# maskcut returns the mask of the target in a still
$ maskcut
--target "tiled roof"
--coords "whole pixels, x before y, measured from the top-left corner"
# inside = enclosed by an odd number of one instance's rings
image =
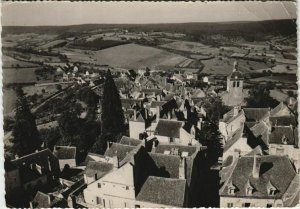
[[[273,126],[277,125],[278,126],[287,126],[291,125],[296,126],[297,121],[295,116],[294,115],[291,115],[287,116],[278,116],[270,117],[269,119],[272,125]]]
[[[178,138],[180,137],[180,130],[182,126],[183,123],[180,121],[164,120],[160,119],[155,130],[154,134],[156,135],[169,137]]]
[[[152,101],[151,104],[151,108],[154,108],[158,106],[160,107],[166,103],[166,101]]]
[[[242,110],[240,110],[238,114],[235,116],[234,115],[234,108],[228,112],[223,116],[225,116],[222,120],[222,122],[229,124],[230,123],[236,119],[237,118],[241,116],[242,115],[244,115],[244,111]]]
[[[286,140],[286,144],[291,145],[298,145],[298,133],[297,128],[295,128],[288,126],[274,126],[276,127],[272,127],[271,133],[269,137],[269,143],[272,144],[284,144],[284,137]]]
[[[243,75],[242,74],[239,70],[236,70],[232,72],[229,76],[230,79],[243,79]]]
[[[39,190],[32,201],[33,207],[36,208],[49,208],[53,205],[51,205],[51,201],[50,197],[46,194],[45,194],[41,192]],[[49,201],[50,199],[50,203]]]
[[[141,189],[136,198],[139,201],[149,202],[169,206],[180,207],[184,207],[185,201],[186,180],[177,179],[163,178],[159,177],[149,176],[144,184]]]
[[[76,147],[70,146],[55,146],[54,148],[54,152],[55,156],[59,159],[75,159],[76,157]]]
[[[154,163],[155,163],[156,167],[167,174],[165,177],[175,178],[179,178],[179,177],[180,157],[178,156],[171,155],[167,155],[155,153],[149,153],[150,156]]]
[[[226,143],[224,147],[224,152],[225,152],[243,136],[244,126],[241,126],[240,128],[236,130],[236,132],[232,135],[231,139],[229,139]]]
[[[259,121],[263,119],[268,116],[268,114],[269,108],[243,108],[244,114],[245,112],[246,121]]]
[[[220,190],[220,196],[246,197],[250,197],[246,195],[245,186],[248,180],[254,188],[253,193],[250,198],[259,198],[274,199],[281,198],[286,191],[296,174],[296,173],[289,159],[285,156],[266,155],[264,156],[257,156],[257,163],[259,163],[259,178],[253,178],[252,173],[254,158],[253,156],[244,156],[239,159],[231,175],[223,186]],[[276,187],[277,191],[274,196],[269,196],[267,190],[268,182],[271,182],[274,187]],[[234,196],[228,193],[228,183],[231,182],[236,188]]]
[[[197,152],[197,147],[193,146],[176,145],[170,144],[158,144],[158,145],[155,149],[155,153],[159,153],[164,154],[165,151],[171,151],[172,149],[173,148],[178,149],[179,153],[187,152],[188,156],[190,156]]]
[[[105,158],[105,156],[93,153],[88,153],[85,159],[86,160],[79,165],[84,166],[86,166],[87,165],[89,161],[99,161],[99,159],[104,158]]]
[[[85,174],[90,177],[95,176],[96,173],[97,175],[97,179],[99,179],[105,175],[113,169],[113,164],[99,161],[98,162],[94,161],[89,161],[86,167]]]
[[[251,130],[251,131],[255,137],[261,137],[261,138],[266,145],[268,144],[268,125],[264,122],[262,121],[258,123],[249,129]]]
[[[107,150],[106,151],[104,155],[110,157],[117,156],[120,162],[121,161],[126,157],[126,155],[134,149],[137,147],[135,146],[131,146],[117,143],[113,143],[109,149]]]
[[[270,116],[286,116],[290,115],[291,112],[287,106],[282,102],[280,104],[275,107],[275,108],[270,111]]]
[[[148,88],[150,89],[142,89],[141,92],[150,93],[156,93],[157,94],[162,93],[162,90],[160,89]]]
[[[138,139],[134,139],[126,136],[122,136],[122,137],[119,143],[122,144],[132,146],[137,146],[141,144],[142,142],[142,141]]]

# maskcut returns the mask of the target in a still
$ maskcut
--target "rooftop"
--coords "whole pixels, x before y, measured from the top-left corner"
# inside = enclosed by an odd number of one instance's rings
[[[138,139],[134,139],[126,136],[122,136],[122,137],[119,143],[122,144],[132,146],[137,146],[141,144],[142,142],[142,141]]]
[[[180,130],[183,124],[181,121],[177,121],[169,120],[160,119],[155,130],[154,134],[156,135],[170,137],[175,138],[179,138],[180,136]]]
[[[267,117],[268,116],[269,108],[243,108],[243,110],[245,114],[246,120],[249,121],[259,121]]]
[[[109,149],[107,149],[104,155],[110,157],[112,157],[117,156],[120,162],[125,158],[127,154],[136,148],[136,146],[131,146],[117,143],[113,143]]]
[[[257,156],[257,163],[259,163],[259,177],[255,179],[252,175],[252,172],[254,160],[254,156],[244,156],[239,159],[231,175],[223,186],[220,191],[220,196],[247,197],[245,186],[249,180],[254,189],[251,198],[264,198],[268,199],[272,198],[281,198],[287,189],[294,178],[296,173],[289,159],[285,156],[266,155],[264,156]],[[273,186],[277,189],[274,197],[269,197],[267,188],[270,181]],[[236,187],[234,195],[228,193],[228,187],[230,183]]]
[[[162,204],[168,206],[180,207],[184,207],[185,201],[186,180],[176,179],[149,176],[144,184],[141,189],[136,198],[138,201],[153,202],[151,203]]]
[[[112,170],[113,168],[113,164],[99,161],[89,161],[86,167],[85,174],[90,177],[94,177],[96,173],[97,179],[98,179],[102,177]]]

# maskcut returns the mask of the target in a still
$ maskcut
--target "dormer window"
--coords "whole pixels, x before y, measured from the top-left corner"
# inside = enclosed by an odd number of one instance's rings
[[[278,191],[276,187],[269,181],[267,185],[267,191],[269,196],[274,196],[277,192]]]
[[[249,180],[248,180],[245,186],[245,192],[247,196],[251,196],[253,194],[254,188],[251,184]]]
[[[282,138],[282,143],[285,144],[287,144],[288,139],[287,138],[284,134]]]
[[[232,180],[231,180],[228,185],[228,194],[233,195],[235,194],[236,190],[236,186],[233,185]]]

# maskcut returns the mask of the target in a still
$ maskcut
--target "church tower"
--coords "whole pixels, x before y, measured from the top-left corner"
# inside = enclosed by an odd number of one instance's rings
[[[242,73],[238,70],[238,66],[237,62],[234,62],[234,68],[232,72],[227,78],[227,90],[231,96],[236,97],[243,97],[243,81],[244,79]]]

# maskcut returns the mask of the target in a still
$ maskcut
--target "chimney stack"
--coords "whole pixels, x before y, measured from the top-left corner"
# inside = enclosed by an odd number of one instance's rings
[[[158,106],[156,106],[156,120],[157,124],[160,118],[160,107]]]
[[[137,112],[134,108],[134,112],[133,119],[135,122],[137,118]]]
[[[260,160],[259,155],[255,154],[254,153],[253,162],[253,167],[252,174],[253,178],[259,178],[260,168],[260,162],[259,162]]]
[[[186,168],[186,158],[181,158],[179,169],[179,179],[186,179],[186,172],[185,174]]]
[[[239,115],[238,114],[239,110],[237,106],[234,107],[233,116]]]
[[[117,152],[115,156],[113,156],[113,164],[115,168],[119,168],[119,159],[117,155]]]

